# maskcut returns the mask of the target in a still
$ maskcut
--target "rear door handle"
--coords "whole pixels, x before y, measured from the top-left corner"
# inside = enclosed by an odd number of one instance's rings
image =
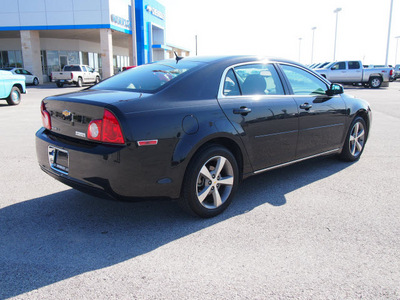
[[[233,113],[236,114],[246,115],[252,111],[251,109],[243,106],[238,109],[233,109]]]
[[[312,106],[312,105],[308,103],[305,103],[300,105],[300,109],[303,109],[308,110],[313,107]]]

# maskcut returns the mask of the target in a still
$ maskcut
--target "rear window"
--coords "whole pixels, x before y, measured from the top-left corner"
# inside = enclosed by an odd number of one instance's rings
[[[64,71],[79,71],[77,72],[81,71],[80,66],[65,66],[63,70]]]
[[[177,64],[175,60],[168,60],[164,61],[161,61],[157,63],[144,65],[122,72],[94,86],[92,89],[129,91],[153,93],[167,83],[173,81],[178,77],[200,65],[200,62],[187,61],[181,60]]]

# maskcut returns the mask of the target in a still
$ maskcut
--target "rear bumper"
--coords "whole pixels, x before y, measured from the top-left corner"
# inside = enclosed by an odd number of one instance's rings
[[[178,198],[180,194],[180,182],[165,175],[165,168],[158,168],[154,166],[154,161],[152,167],[147,165],[147,159],[137,150],[135,145],[131,146],[126,145],[122,146],[104,145],[88,142],[69,140],[54,135],[43,128],[36,133],[36,148],[38,161],[40,166],[43,171],[57,180],[78,190],[98,197],[126,201],[130,201],[143,200],[143,198],[165,197],[172,198]],[[69,163],[67,172],[55,169],[51,167],[49,159],[49,146],[68,152],[68,157]]]

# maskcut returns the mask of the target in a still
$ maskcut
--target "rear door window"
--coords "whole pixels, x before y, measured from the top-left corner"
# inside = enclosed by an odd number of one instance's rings
[[[348,68],[351,69],[360,69],[360,63],[357,61],[349,61],[348,64]]]
[[[282,85],[276,70],[272,64],[249,64],[236,67],[234,69],[236,75],[240,86],[241,94],[244,95],[283,95],[284,93]]]

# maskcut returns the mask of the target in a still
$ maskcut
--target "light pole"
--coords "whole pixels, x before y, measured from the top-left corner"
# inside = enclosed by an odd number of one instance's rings
[[[301,58],[301,42],[302,38],[300,36],[299,41],[299,57],[298,62],[300,62]]]
[[[393,0],[391,0],[390,12],[389,21],[388,34],[387,43],[387,47],[385,63],[386,67],[388,64],[388,58],[389,52],[390,38],[391,26],[392,16]]]
[[[311,64],[313,64],[313,60],[314,48],[314,39],[315,29],[318,27],[313,27],[311,28],[313,33],[312,38],[312,44],[311,59]]]
[[[398,47],[398,41],[400,38],[400,36],[395,37],[396,39],[396,46],[395,61],[395,65],[397,65],[397,61]]]
[[[335,32],[334,49],[334,54],[333,61],[336,61],[336,46],[337,36],[338,20],[338,14],[342,9],[343,8],[338,8],[334,10],[334,13],[336,13],[336,23]]]

